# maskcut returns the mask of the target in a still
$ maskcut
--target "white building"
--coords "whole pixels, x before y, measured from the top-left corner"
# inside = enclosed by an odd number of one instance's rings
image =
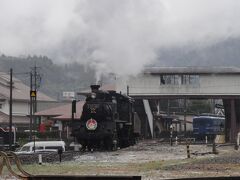
[[[13,101],[12,108],[12,112],[13,118],[12,116],[13,125],[17,126],[29,126],[30,120],[28,116],[29,116],[30,112],[30,88],[24,84],[19,80],[15,78],[13,78],[13,84],[12,97]],[[10,75],[2,72],[0,74],[0,124],[3,125],[7,125],[9,122],[9,118],[10,96]],[[53,103],[57,102],[55,100],[40,92],[37,92],[37,102],[40,106],[41,103]]]
[[[240,84],[240,68],[234,67],[153,67],[147,68],[142,73],[135,77],[130,77],[127,81],[118,79],[117,90],[127,94],[127,86],[129,87],[128,92],[130,96],[144,98],[169,97],[199,97],[208,98],[206,97],[217,98],[230,97],[232,98],[240,96],[240,90],[239,92]]]
[[[143,100],[144,104],[144,108],[148,118],[149,125],[151,130],[151,134],[153,134],[154,124],[149,105],[149,100],[158,100],[160,103],[162,99],[189,99],[193,98],[198,99],[222,99],[224,107],[226,121],[225,124],[225,128],[226,140],[234,142],[238,133],[240,132],[240,67],[149,67],[144,69],[142,73],[136,76],[129,77],[128,79],[117,79],[117,90],[127,94],[136,99]]]

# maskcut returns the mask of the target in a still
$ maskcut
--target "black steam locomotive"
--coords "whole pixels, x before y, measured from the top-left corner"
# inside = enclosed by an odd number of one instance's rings
[[[127,96],[117,93],[114,91],[105,91],[99,90],[100,86],[98,85],[91,85],[92,93],[87,96],[86,101],[83,107],[82,115],[79,121],[74,121],[72,135],[76,138],[77,142],[81,144],[83,149],[100,149],[115,150],[119,147],[121,148],[129,146],[135,144],[136,138],[138,136],[138,132],[135,129],[136,118],[134,118],[133,103],[133,99]]]

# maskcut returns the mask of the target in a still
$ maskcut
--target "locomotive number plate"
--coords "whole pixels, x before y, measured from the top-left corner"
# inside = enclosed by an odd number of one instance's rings
[[[97,121],[96,120],[91,118],[92,119],[87,120],[86,125],[87,129],[90,130],[95,130],[97,127]]]

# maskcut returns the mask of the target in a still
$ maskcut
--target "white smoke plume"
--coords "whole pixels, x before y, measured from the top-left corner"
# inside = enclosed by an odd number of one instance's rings
[[[135,0],[20,0],[0,0],[0,52],[9,55],[29,55],[27,54],[47,55],[56,62],[62,62],[75,61],[95,67],[98,75],[104,72],[108,73],[113,72],[119,75],[137,74],[146,65],[160,59],[158,58],[158,49],[179,46],[205,46],[229,38],[239,37],[240,33],[240,21],[238,20],[240,16],[240,1],[234,0]]]

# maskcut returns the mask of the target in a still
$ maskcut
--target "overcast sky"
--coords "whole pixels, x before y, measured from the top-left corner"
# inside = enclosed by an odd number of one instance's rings
[[[236,0],[0,0],[0,53],[16,56],[23,55],[45,55],[51,58],[56,62],[61,62],[76,61],[89,64],[96,67],[99,73],[103,71],[115,72],[120,75],[125,74],[134,74],[140,71],[145,65],[158,59],[157,53],[159,49],[180,46],[198,47],[207,46],[229,38],[238,38],[240,34],[240,1]]]

